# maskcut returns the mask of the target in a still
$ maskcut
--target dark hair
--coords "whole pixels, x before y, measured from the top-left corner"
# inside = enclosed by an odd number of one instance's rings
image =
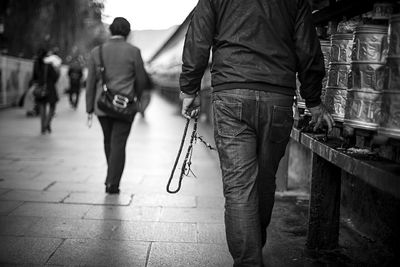
[[[130,31],[130,24],[125,18],[121,17],[116,17],[113,21],[109,28],[112,35],[121,35],[125,37],[126,37],[129,35]]]

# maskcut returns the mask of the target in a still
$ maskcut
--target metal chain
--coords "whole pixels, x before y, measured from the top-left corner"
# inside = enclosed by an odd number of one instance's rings
[[[183,178],[183,176],[188,176],[191,172],[195,178],[196,177],[191,168],[192,160],[193,149],[193,145],[198,139],[204,144],[211,150],[216,150],[211,145],[204,141],[202,137],[197,135],[197,117],[194,121],[193,128],[191,136],[190,141],[182,166],[178,182],[178,186],[175,190],[171,190],[171,183],[181,154],[186,137],[188,127],[190,123],[190,119],[187,119],[186,125],[183,134],[181,142],[175,162],[168,181],[166,189],[168,193],[174,194],[180,191]]]

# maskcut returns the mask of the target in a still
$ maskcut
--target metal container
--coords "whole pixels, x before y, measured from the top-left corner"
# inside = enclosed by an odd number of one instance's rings
[[[302,98],[300,94],[300,86],[301,84],[297,76],[296,77],[296,97],[297,107],[303,109],[307,108],[306,107],[305,103],[305,99]]]
[[[347,95],[347,100],[345,109],[344,124],[351,127],[356,128],[368,130],[377,130],[379,126],[381,119],[382,92],[375,91],[355,90],[348,90]]]
[[[373,7],[372,14],[372,19],[377,20],[388,20],[393,12],[393,4],[391,3],[385,2],[387,3],[384,2],[380,3],[375,3]]]
[[[395,90],[400,91],[400,57],[388,57],[387,60],[384,71],[384,90]]]
[[[398,139],[400,139],[400,91],[398,90],[396,91],[384,91],[382,98],[382,116],[379,129],[378,128],[378,133],[384,135]]]
[[[329,65],[328,75],[327,82],[327,90],[328,88],[329,87],[347,89],[348,87],[348,78],[350,70],[351,65],[348,63],[343,63],[331,62]]]
[[[347,33],[345,34],[333,34],[331,37],[331,46],[330,59],[330,63],[350,63],[352,51],[353,41],[353,34],[349,34]]]
[[[384,63],[387,56],[388,50],[388,26],[368,25],[362,25],[355,28],[354,34],[353,45],[352,50],[351,59],[353,63],[358,62]]]
[[[388,36],[389,42],[388,57],[393,57],[400,56],[400,14],[395,14],[397,15],[392,15],[389,21],[389,38]]]
[[[385,64],[377,63],[371,63],[351,62],[351,73],[349,74],[348,89],[354,89],[373,90],[380,91],[384,88],[385,78],[385,73],[386,69]]]
[[[327,109],[332,116],[335,121],[343,122],[345,113],[345,108],[347,96],[347,89],[345,88],[331,87],[327,87],[326,89],[325,100],[325,105]]]
[[[326,90],[327,81],[329,66],[330,55],[331,49],[331,42],[327,40],[320,40],[321,48],[324,57],[325,75],[322,81],[322,85],[321,100],[324,102]]]

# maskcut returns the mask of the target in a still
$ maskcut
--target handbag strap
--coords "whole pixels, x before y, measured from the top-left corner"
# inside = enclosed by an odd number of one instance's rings
[[[99,48],[99,53],[100,65],[100,69],[102,81],[102,86],[104,91],[107,91],[106,80],[105,73],[105,69],[102,53],[102,45],[100,45]]]

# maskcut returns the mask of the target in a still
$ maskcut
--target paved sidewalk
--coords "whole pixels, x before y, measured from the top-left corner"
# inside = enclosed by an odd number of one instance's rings
[[[80,107],[75,111],[68,106],[67,99],[63,97],[59,104],[51,135],[40,135],[39,118],[26,118],[24,110],[13,108],[0,111],[0,266],[24,265],[29,266],[70,266],[79,265],[102,266],[175,266],[207,267],[233,266],[226,244],[223,221],[223,200],[218,158],[215,151],[209,151],[200,143],[195,145],[192,168],[197,177],[184,178],[181,192],[174,195],[167,194],[165,188],[177,152],[185,122],[176,107],[155,94],[144,120],[140,115],[136,118],[127,146],[127,163],[122,179],[121,195],[108,195],[104,193],[104,183],[106,168],[100,125],[95,118],[92,128],[87,128],[82,95]],[[271,266],[304,266],[307,262],[302,256],[305,241],[307,209],[300,201],[283,201],[278,199],[275,206],[272,224],[269,235],[269,246],[264,255]],[[212,130],[200,122],[199,133],[212,144]]]

